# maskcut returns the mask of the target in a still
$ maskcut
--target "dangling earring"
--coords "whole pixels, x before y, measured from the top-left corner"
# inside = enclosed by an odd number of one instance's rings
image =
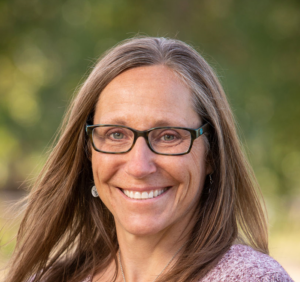
[[[212,175],[213,174],[209,174],[210,182],[211,186],[213,184]]]
[[[95,197],[99,197],[96,187],[97,186],[93,186],[91,190],[91,192],[94,198]]]
[[[213,182],[212,178],[212,174],[209,174],[209,182],[210,182],[208,194],[210,194],[211,190],[211,187]]]

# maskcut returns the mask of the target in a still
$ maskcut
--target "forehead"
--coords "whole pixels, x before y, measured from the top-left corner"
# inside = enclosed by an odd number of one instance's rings
[[[193,108],[191,91],[171,69],[165,66],[159,65],[157,66],[150,66],[135,68],[124,72],[112,80],[101,93],[96,107],[94,123],[106,123],[123,124],[143,130],[154,126],[158,126],[157,123],[168,125],[192,127],[197,126],[199,122],[199,118]]]

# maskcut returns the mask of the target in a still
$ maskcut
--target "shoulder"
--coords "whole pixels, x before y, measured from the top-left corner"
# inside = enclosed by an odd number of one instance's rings
[[[251,247],[243,245],[233,245],[227,253],[222,258],[219,262],[200,282],[217,281],[229,281],[236,282],[234,281],[261,282],[291,282],[293,281],[279,263],[267,255],[254,250]]]

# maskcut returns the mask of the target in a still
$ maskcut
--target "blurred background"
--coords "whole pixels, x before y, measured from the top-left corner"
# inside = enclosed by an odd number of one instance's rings
[[[0,267],[9,259],[15,244],[13,238],[16,233],[20,216],[16,217],[13,225],[7,225],[18,212],[5,214],[5,210],[27,193],[26,189],[37,175],[46,159],[50,146],[69,102],[77,87],[89,72],[96,59],[106,50],[122,40],[138,34],[142,35],[174,37],[193,45],[215,69],[224,87],[236,118],[240,136],[262,189],[265,198],[269,216],[270,242],[270,252],[284,267],[295,281],[300,281],[300,108],[300,1],[255,0],[249,1],[223,0],[66,0],[41,1],[37,0],[0,0],[0,212],[1,240]]]

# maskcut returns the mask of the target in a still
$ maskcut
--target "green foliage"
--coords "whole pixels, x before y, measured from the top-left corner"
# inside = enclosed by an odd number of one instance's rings
[[[59,0],[48,1],[32,0],[1,0],[0,5],[0,136],[0,187],[10,189],[17,188],[24,179],[36,174],[44,160],[43,155],[59,125],[67,104],[84,74],[88,73],[94,62],[103,52],[121,40],[139,34],[159,36],[175,37],[195,46],[214,67],[220,76],[234,111],[243,139],[247,144],[247,150],[265,194],[275,202],[283,197],[288,201],[299,194],[300,178],[299,118],[300,60],[300,1],[259,0],[249,1],[227,0],[222,1],[212,0],[163,0],[122,0],[92,0],[88,1],[72,0],[63,1]]]

